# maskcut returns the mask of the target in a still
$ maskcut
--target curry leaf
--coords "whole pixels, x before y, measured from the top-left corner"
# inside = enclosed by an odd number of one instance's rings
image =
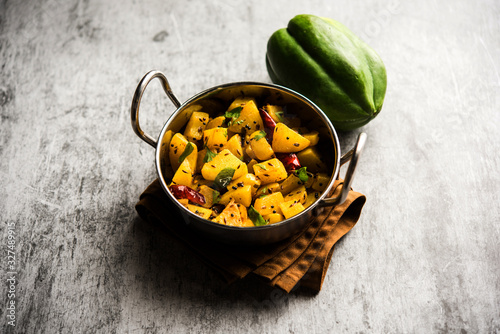
[[[268,187],[267,186],[263,187],[260,191],[259,189],[259,194],[258,198],[262,198],[267,196],[269,195],[268,192]]]
[[[213,203],[211,204],[217,204],[219,202],[220,198],[220,193],[218,191],[214,190],[213,191]]]
[[[203,163],[206,163],[212,161],[212,160],[217,154],[213,152],[206,146],[205,145],[206,152],[205,156],[203,160]]]
[[[265,170],[267,170],[266,166],[262,164],[257,164],[254,166],[257,166],[262,169]]]
[[[185,159],[188,156],[193,152],[194,148],[192,143],[190,142],[189,141],[185,148],[183,152],[179,158],[178,161],[180,163],[182,163]]]
[[[267,136],[265,135],[267,135],[265,131],[261,130],[258,134],[253,137],[253,139],[257,141],[265,137]]]
[[[248,217],[251,219],[255,226],[260,226],[267,225],[268,222],[266,222],[260,213],[251,205],[248,209]]]
[[[284,122],[283,116],[284,112],[282,111],[278,111],[274,114],[276,114],[280,122]]]
[[[295,171],[296,176],[304,183],[306,183],[307,182],[309,177],[308,178],[307,170],[306,172],[307,167],[301,167],[301,168]]]
[[[214,186],[219,189],[223,189],[227,187],[232,180],[233,176],[235,172],[235,168],[228,167],[223,169],[222,169],[217,175],[214,181]]]
[[[243,109],[240,105],[239,107],[234,108],[229,111],[226,111],[224,115],[227,118],[236,119],[240,117],[241,111]]]

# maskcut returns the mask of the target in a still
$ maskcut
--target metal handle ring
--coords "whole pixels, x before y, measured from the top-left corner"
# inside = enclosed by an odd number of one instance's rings
[[[179,108],[181,104],[177,99],[173,93],[166,77],[162,72],[153,70],[149,72],[142,78],[137,87],[133,97],[131,108],[131,121],[132,127],[134,131],[137,135],[139,137],[147,143],[156,148],[157,142],[153,137],[143,131],[140,126],[139,121],[139,108],[142,96],[148,84],[155,78],[159,78],[165,92],[176,108]]]
[[[341,193],[337,196],[323,199],[319,206],[329,206],[342,204],[346,199],[350,190],[353,181],[357,163],[362,152],[367,139],[366,133],[360,133],[358,136],[357,141],[353,149],[352,149],[344,155],[341,158],[340,164],[341,166],[347,162],[350,161],[344,180]]]

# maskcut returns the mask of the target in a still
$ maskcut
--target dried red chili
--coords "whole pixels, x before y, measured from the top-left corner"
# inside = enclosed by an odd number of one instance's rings
[[[263,121],[265,127],[270,129],[273,130],[275,129],[276,123],[273,119],[269,114],[268,112],[261,108],[259,108],[260,115]]]
[[[298,169],[302,167],[301,166],[299,159],[295,153],[276,153],[276,157],[282,162],[287,172],[289,173]]]
[[[276,128],[276,123],[273,118],[269,115],[269,113],[262,108],[259,108],[260,115],[263,121],[264,126],[266,129],[266,138],[271,144],[274,131],[275,126]]]
[[[187,199],[192,202],[196,204],[203,205],[206,203],[205,197],[201,194],[198,192],[187,186],[181,185],[171,185],[169,188],[175,198],[180,199]]]

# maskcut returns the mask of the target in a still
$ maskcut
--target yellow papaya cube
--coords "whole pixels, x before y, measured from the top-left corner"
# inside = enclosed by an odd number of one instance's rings
[[[241,96],[234,99],[228,108],[227,111],[231,111],[238,107],[244,107],[245,105],[246,104],[250,102],[256,105],[256,101],[255,98],[251,97],[247,97]]]
[[[258,163],[258,161],[254,159],[253,159],[247,164],[248,168],[249,171],[253,171],[253,166]]]
[[[259,179],[253,174],[252,173],[248,173],[236,179],[232,179],[234,180],[228,185],[227,189],[230,190],[234,190],[238,187],[242,187],[247,185],[251,186],[252,194],[253,197],[259,188],[261,183]]]
[[[283,195],[287,195],[289,193],[293,190],[304,184],[294,173],[291,173],[285,180],[280,183],[280,191],[281,191]]]
[[[284,218],[282,214],[278,213],[270,214],[263,216],[264,220],[268,222],[268,224],[271,224],[279,222],[283,220],[284,220]]]
[[[174,172],[178,169],[180,165],[179,158],[184,154],[189,142],[182,134],[176,133],[172,138],[170,142],[169,149],[169,155],[170,163]],[[194,171],[196,167],[198,152],[197,146],[193,142],[190,145],[192,152],[185,158],[190,162],[191,168]]]
[[[254,173],[261,182],[261,184],[265,184],[277,182],[281,181],[287,178],[288,174],[282,162],[278,158],[274,158],[260,163],[253,165]]]
[[[238,203],[236,204],[240,212],[240,216],[243,222],[245,222],[248,218],[248,214],[246,206],[245,206],[240,203]],[[253,223],[252,224],[253,226]]]
[[[284,201],[288,202],[289,201],[296,201],[301,203],[302,204],[306,203],[307,196],[307,192],[305,186],[301,186],[295,189],[287,195],[285,196]]]
[[[203,136],[203,131],[204,131],[209,120],[209,114],[204,112],[200,112],[194,111],[191,115],[185,129],[184,134],[187,140],[194,141],[200,140]]]
[[[201,173],[201,170],[203,166],[206,162],[210,161],[217,155],[217,151],[212,151],[206,148],[205,148],[200,151],[199,150],[197,164],[196,173]]]
[[[254,206],[255,210],[259,212],[263,216],[270,214],[277,213],[281,213],[280,205],[284,200],[283,196],[280,191],[266,196],[260,197],[255,200]]]
[[[250,147],[250,134],[248,133],[247,132],[243,138],[242,145],[244,151],[246,150],[249,145]],[[246,153],[244,154],[247,156],[249,156]]]
[[[308,178],[308,179],[305,184],[304,184],[306,188],[311,188],[312,185],[314,181],[314,174],[309,172],[307,172]]]
[[[204,164],[201,171],[202,174],[205,179],[213,181],[216,177],[220,171],[221,171],[225,168],[233,168],[235,171],[232,179],[236,179],[243,175],[248,173],[247,165],[235,156],[227,149],[224,149],[216,155],[211,161]]]
[[[165,134],[162,139],[162,143],[161,145],[162,149],[168,150],[168,146],[169,146],[171,140],[175,133],[171,130],[167,130]]]
[[[317,191],[313,191],[308,193],[307,198],[305,204],[303,204],[305,208],[309,207],[311,205],[320,197],[321,193]]]
[[[185,198],[183,199],[177,199],[178,202],[184,206],[187,207],[188,203],[189,205],[189,200]]]
[[[254,98],[243,97],[245,98],[236,98],[228,109],[228,111],[231,111],[238,107],[242,107],[239,116],[230,120],[228,129],[236,133],[242,133],[244,128],[247,132],[251,133],[257,130],[263,129],[263,122],[260,116],[260,113],[258,109]]]
[[[245,149],[246,147],[246,146],[250,144],[250,135],[252,134],[247,132],[245,135],[243,145]]]
[[[211,129],[213,128],[222,127],[226,119],[226,117],[224,116],[220,116],[210,120],[206,126],[205,130]]]
[[[205,199],[205,204],[202,206],[206,208],[210,208],[215,204],[217,204],[220,198],[220,193],[207,185],[203,185],[199,186],[198,191],[201,195],[203,195]]]
[[[312,185],[312,189],[319,191],[324,191],[326,188],[330,180],[330,176],[329,176],[325,173],[318,173],[314,176],[314,180]]]
[[[252,220],[248,218],[244,219],[246,220],[242,220],[242,227],[253,227],[255,226]]]
[[[197,161],[195,172],[198,173],[200,173],[202,168],[204,164],[204,161],[207,151],[206,147],[198,152]]]
[[[312,173],[323,172],[327,172],[327,168],[326,164],[322,161],[321,156],[315,146],[309,147],[297,153],[297,156],[302,166],[307,167],[307,171]]]
[[[275,182],[276,183],[272,183],[261,186],[254,195],[254,197],[259,197],[264,195],[268,195],[276,192],[280,192],[280,187],[279,183]]]
[[[161,161],[160,163],[162,172],[166,179],[171,179],[173,175],[173,172],[172,167],[170,161],[169,152],[169,148],[171,140],[174,134],[173,130],[168,130],[165,134],[162,139],[161,148]]]
[[[247,185],[242,187],[238,187],[235,189],[227,192],[221,196],[219,203],[225,205],[232,201],[236,202],[234,203],[239,203],[247,207],[251,205],[252,201],[251,188],[253,188],[249,185]]]
[[[228,138],[230,138],[236,134],[238,133],[232,131],[228,129]]]
[[[243,157],[243,149],[241,145],[241,136],[238,134],[234,134],[234,135],[230,137],[230,138],[224,146],[224,148],[228,149],[231,153],[240,159],[244,158]]]
[[[190,142],[186,145],[185,149],[179,158],[182,159],[188,160],[188,161],[193,172],[194,175],[197,165],[198,154],[198,150],[197,145],[191,142]],[[186,156],[188,148],[188,146],[192,146],[189,149],[190,153]]]
[[[309,140],[310,142],[309,146],[314,146],[318,144],[319,140],[319,135],[318,131],[314,131],[306,133],[305,134],[304,132],[303,137]]]
[[[273,136],[272,147],[273,151],[277,153],[285,153],[298,152],[308,147],[310,143],[308,139],[305,138],[293,130],[283,123],[278,123],[275,128]]]
[[[179,167],[175,173],[173,178],[172,179],[172,184],[177,185],[184,185],[192,188],[196,188],[193,184],[193,173],[188,160],[186,158]]]
[[[274,156],[274,152],[271,146],[268,142],[266,138],[266,132],[262,130],[259,130],[252,133],[250,137],[250,145],[257,159],[262,160],[267,160]]]
[[[269,112],[268,113],[271,117],[276,123],[280,123],[283,122],[283,108],[280,106],[267,104],[263,107],[265,111]]]
[[[244,150],[245,152],[245,156],[251,159],[255,159],[257,158],[254,151],[253,150],[252,146],[251,145],[247,145]]]
[[[294,200],[286,202],[281,202],[280,204],[280,208],[282,212],[286,219],[287,219],[296,215],[301,212],[305,209],[303,205],[299,202],[297,202]]]
[[[212,214],[212,211],[213,210],[202,207],[190,204],[187,204],[187,208],[192,212],[201,217],[205,219],[209,219]]]
[[[193,183],[192,188],[195,190],[199,190],[200,187],[204,185],[205,185],[209,186],[213,184],[213,182],[209,180],[204,179],[202,176],[202,175],[197,174],[199,175],[194,174],[196,175],[193,178]]]
[[[228,203],[222,212],[215,218],[214,217],[214,221],[220,224],[234,226],[242,226],[243,224],[240,214],[240,213],[239,209],[234,201]]]
[[[218,151],[222,149],[223,147],[227,142],[228,136],[227,129],[223,128],[211,128],[213,129],[205,130],[204,133],[204,143],[206,147],[213,151]]]

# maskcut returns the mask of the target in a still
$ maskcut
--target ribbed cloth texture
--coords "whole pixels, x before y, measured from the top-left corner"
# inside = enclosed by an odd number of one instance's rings
[[[141,218],[152,223],[164,225],[165,229],[203,260],[208,266],[219,272],[229,284],[250,274],[257,275],[270,285],[278,287],[287,292],[291,292],[294,288],[305,287],[311,289],[316,292],[320,291],[329,265],[336,242],[354,227],[360,216],[366,197],[362,194],[351,190],[344,204],[325,209],[323,213],[314,218],[301,232],[286,240],[256,249],[239,249],[232,246],[216,242],[203,237],[189,229],[175,206],[167,197],[158,180],[154,180],[141,195],[136,209]],[[337,180],[334,185],[332,193],[337,195],[342,187],[342,180]]]

